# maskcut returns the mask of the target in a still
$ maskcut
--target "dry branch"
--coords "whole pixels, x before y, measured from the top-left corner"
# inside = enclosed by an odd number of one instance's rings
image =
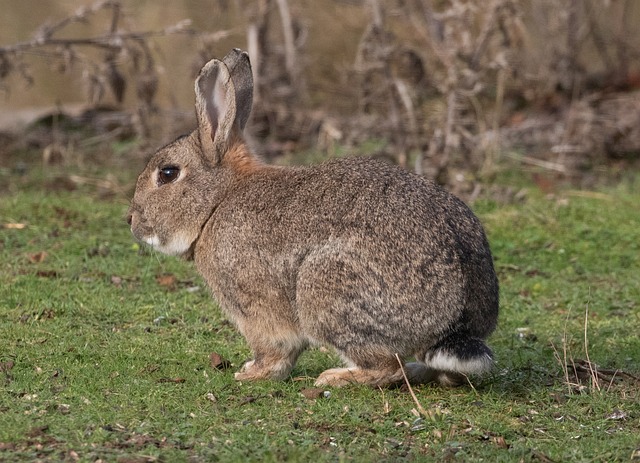
[[[555,171],[564,177],[606,159],[639,158],[640,154],[640,51],[637,28],[632,27],[631,13],[637,11],[634,0],[607,2],[600,0],[542,0],[528,3],[521,0],[490,0],[483,2],[452,0],[361,0],[347,3],[369,13],[355,56],[344,56],[344,46],[333,56],[309,56],[305,44],[307,25],[316,20],[313,7],[284,0],[261,0],[225,6],[223,14],[246,7],[238,27],[245,28],[247,46],[253,63],[255,90],[254,135],[271,143],[265,151],[277,154],[321,139],[327,152],[335,152],[337,144],[352,146],[377,138],[380,155],[432,177],[447,183],[464,171],[470,194],[477,173],[491,172],[493,164],[510,155],[526,165]],[[218,42],[239,30],[197,33],[186,20],[160,30],[126,31],[120,1],[104,0],[79,9],[69,16],[40,28],[31,40],[0,47],[0,90],[7,89],[12,75],[31,82],[29,54],[46,55],[61,73],[72,70],[83,76],[89,101],[97,104],[110,95],[119,103],[131,92],[140,109],[135,118],[140,135],[149,134],[148,121],[154,112],[159,77],[152,40],[176,34],[196,37],[201,45],[194,60],[195,69],[220,52]],[[331,94],[314,93],[319,79],[307,71],[315,62],[325,60],[334,63],[352,62],[348,70],[335,70],[343,79],[332,83]],[[103,35],[70,38],[62,33],[73,23],[104,22]],[[345,115],[334,110],[336,95],[340,98]],[[346,3],[325,0],[337,8]],[[606,72],[593,73],[598,66]]]
[[[0,47],[0,88],[9,92],[8,77],[15,73],[32,85],[33,81],[29,71],[29,56],[34,55],[47,57],[57,72],[65,73],[73,71],[81,75],[86,91],[86,98],[94,105],[102,102],[109,91],[117,103],[122,103],[131,80],[134,84],[137,110],[136,125],[138,134],[144,137],[149,135],[149,118],[155,107],[155,98],[159,78],[149,40],[156,38],[179,34],[192,36],[197,34],[190,26],[190,21],[184,20],[160,30],[136,31],[124,30],[120,28],[123,16],[120,2],[108,0],[97,2],[87,7],[80,8],[71,15],[51,24],[43,26],[36,32],[31,40]],[[110,15],[105,32],[101,35],[86,37],[58,38],[71,24],[100,20],[95,16],[102,11],[109,11]]]

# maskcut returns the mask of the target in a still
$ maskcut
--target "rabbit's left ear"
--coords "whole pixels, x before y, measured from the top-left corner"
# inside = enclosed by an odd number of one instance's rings
[[[230,51],[223,59],[224,64],[226,65],[230,73],[235,88],[236,110],[236,121],[240,130],[243,130],[249,118],[252,106],[253,90],[253,78],[251,66],[248,53],[236,48]]]
[[[196,104],[196,110],[199,134],[203,150],[203,154],[207,157],[213,157],[214,164],[219,164],[227,149],[229,140],[236,118],[236,94],[234,84],[231,78],[229,70],[224,62],[214,59],[204,66],[195,82]]]

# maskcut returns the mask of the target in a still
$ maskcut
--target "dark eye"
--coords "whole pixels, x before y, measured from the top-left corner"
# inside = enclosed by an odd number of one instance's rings
[[[173,166],[162,167],[159,171],[158,176],[158,181],[159,185],[162,185],[170,183],[174,181],[178,178],[180,171],[179,167]]]

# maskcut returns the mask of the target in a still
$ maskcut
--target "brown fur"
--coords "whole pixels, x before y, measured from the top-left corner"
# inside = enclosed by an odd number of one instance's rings
[[[480,222],[462,202],[428,180],[391,165],[365,158],[338,160],[314,167],[272,167],[259,162],[239,136],[251,110],[251,72],[247,55],[235,50],[221,61],[213,60],[204,67],[196,82],[197,130],[156,152],[139,178],[128,218],[135,236],[163,252],[192,257],[222,309],[251,346],[253,357],[236,375],[237,380],[282,379],[289,375],[300,353],[311,344],[333,346],[348,367],[328,370],[319,376],[317,384],[339,386],[355,382],[379,386],[403,380],[397,359],[417,358],[406,366],[409,378],[415,382],[433,381],[445,385],[457,385],[469,374],[482,374],[492,366],[492,354],[484,341],[496,327],[498,312],[498,285],[488,244]]]
[[[237,138],[224,156],[222,165],[229,167],[235,171],[239,176],[245,176],[256,173],[260,169],[266,166],[255,157],[255,156],[251,154],[246,144],[239,138]]]

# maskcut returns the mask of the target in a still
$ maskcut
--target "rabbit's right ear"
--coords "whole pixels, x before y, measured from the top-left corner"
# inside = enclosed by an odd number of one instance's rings
[[[236,92],[229,70],[224,62],[213,59],[204,66],[195,82],[196,104],[196,111],[198,122],[199,137],[205,154],[208,158],[213,158],[214,164],[219,164],[228,147],[233,127],[236,120]]]

